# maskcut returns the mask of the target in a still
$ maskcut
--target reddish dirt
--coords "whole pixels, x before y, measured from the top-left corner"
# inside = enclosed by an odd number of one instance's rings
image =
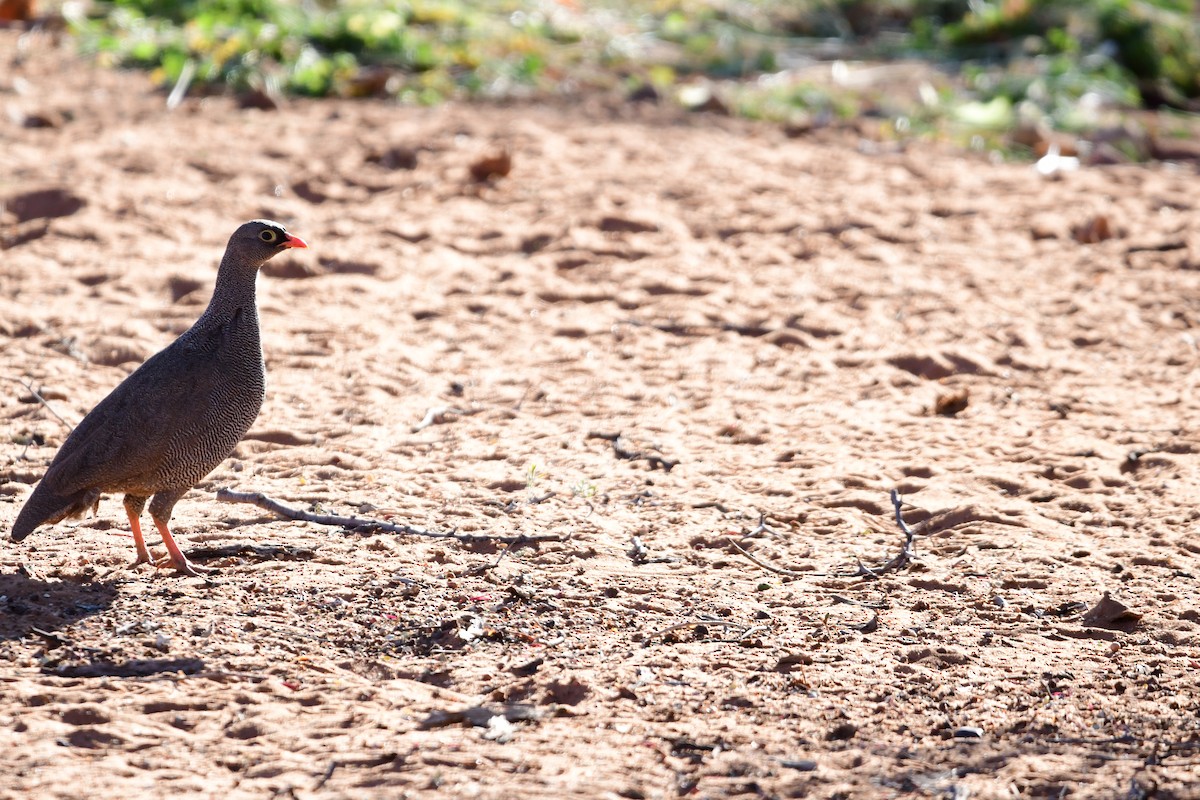
[[[261,418],[234,455],[176,507],[175,527],[184,550],[217,572],[211,582],[127,567],[134,553],[118,498],[106,498],[95,517],[41,529],[21,544],[0,543],[0,797],[408,797],[547,798],[798,797],[1195,798],[1200,769],[1197,375],[1200,294],[1195,165],[1089,167],[1059,179],[922,144],[896,149],[839,132],[794,139],[771,127],[637,106],[405,108],[378,102],[292,102],[280,110],[239,109],[230,98],[188,99],[172,113],[144,75],[95,70],[43,36],[0,35],[0,235],[0,529],[5,531],[68,431],[18,380],[37,389],[66,421],[77,421],[131,369],[186,328],[204,307],[227,235],[247,217],[279,218],[313,247],[275,260],[258,281],[270,386]],[[216,488],[263,493],[297,507],[474,534],[560,538],[511,548],[285,521],[252,506],[216,502]],[[904,543],[888,495],[895,488],[915,533],[913,563],[873,575]],[[505,150],[512,170],[477,183],[470,168]]]

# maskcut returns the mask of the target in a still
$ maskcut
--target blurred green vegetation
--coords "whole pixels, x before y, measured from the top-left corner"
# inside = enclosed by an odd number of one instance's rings
[[[1084,132],[1111,124],[1112,114],[1150,107],[1200,111],[1200,23],[1189,0],[628,0],[349,0],[111,0],[68,19],[82,46],[110,64],[146,67],[167,87],[187,80],[193,92],[217,87],[316,96],[391,96],[405,102],[432,103],[455,97],[506,97],[620,89],[632,97],[673,99],[689,107],[725,111],[802,126],[852,119],[879,120],[890,135],[961,134],[975,138],[1032,126],[1055,131]]]

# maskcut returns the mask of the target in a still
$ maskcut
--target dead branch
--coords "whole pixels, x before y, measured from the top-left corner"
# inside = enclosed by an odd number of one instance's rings
[[[627,553],[631,560],[636,565],[642,565],[660,563],[673,563],[679,560],[678,558],[667,556],[661,556],[653,557],[649,555],[649,551],[639,537],[635,535],[631,540],[631,548]]]
[[[870,602],[856,600],[840,594],[831,594],[831,599],[835,604],[839,603],[852,605],[873,610],[880,610],[888,608],[887,604],[868,603]]]
[[[413,526],[360,517],[315,513],[289,506],[262,493],[246,493],[220,488],[215,496],[219,502],[247,503],[271,512],[286,519],[344,528],[357,533],[385,532],[441,539],[450,539],[466,543],[491,542],[513,545],[564,540],[561,536],[552,534],[509,536],[431,531]]]
[[[723,321],[707,324],[656,323],[632,319],[623,319],[622,323],[635,327],[649,328],[673,335],[684,337],[695,337],[710,336],[722,332],[733,332],[739,335],[754,338],[759,338],[784,328],[775,328],[763,325],[743,324],[732,323]]]
[[[332,777],[339,764],[338,760],[334,759],[329,762],[326,769],[320,778],[316,782],[312,788],[313,792],[320,791]]]
[[[62,677],[77,678],[119,677],[124,678],[145,678],[163,673],[182,674],[192,677],[204,670],[205,662],[198,658],[178,658],[174,659],[134,659],[119,663],[91,662],[93,663],[60,665],[53,668],[44,668],[45,672]]]
[[[499,555],[494,562],[475,566],[470,569],[467,573],[473,576],[480,576],[494,569],[498,568],[510,551],[511,550],[507,548],[500,551]]]
[[[586,439],[602,439],[611,442],[614,455],[618,459],[631,461],[644,460],[649,464],[651,470],[661,469],[666,473],[679,464],[679,460],[668,458],[664,456],[625,449],[622,440],[622,434],[591,431],[586,435]]]
[[[75,426],[71,425],[60,415],[56,412],[50,404],[38,391],[33,388],[32,382],[27,382],[18,378],[7,376],[11,380],[19,384],[25,388],[35,400],[41,404],[49,413],[69,430],[73,431]]]
[[[187,679],[205,679],[223,683],[229,683],[236,680],[241,680],[253,683],[262,683],[271,679],[271,675],[238,671],[218,670],[204,670],[196,672],[187,673],[181,672],[166,672],[158,673],[145,677],[149,681],[181,681]]]
[[[660,637],[690,627],[706,627],[713,626],[731,629],[740,629],[742,633],[734,641],[744,638],[751,632],[766,628],[760,625],[748,625],[740,623],[714,619],[706,617],[696,619],[674,624],[647,635],[651,638]]]
[[[1048,737],[1045,741],[1056,744],[1069,744],[1076,745],[1080,744],[1097,745],[1124,744],[1143,744],[1149,742],[1160,744],[1159,740],[1146,739],[1127,734],[1117,737],[1092,738],[1084,737]]]
[[[314,785],[311,791],[316,792],[323,788],[332,777],[335,771],[340,768],[353,768],[360,767],[369,768],[402,762],[405,757],[395,752],[385,752],[378,755],[370,755],[354,757],[332,759],[324,772]]]
[[[194,560],[201,561],[225,558],[250,557],[266,560],[307,560],[315,557],[316,551],[310,548],[281,545],[255,545],[247,543],[237,543],[229,545],[200,547],[189,549],[188,556]]]
[[[750,627],[736,635],[735,637],[710,639],[706,640],[711,643],[724,643],[741,644],[746,643],[753,636],[769,632],[770,629],[765,625],[756,625]]]
[[[746,534],[746,537],[752,537],[759,536],[766,534],[776,535],[778,532],[766,524],[766,516],[765,512],[760,512],[760,516],[758,524]]]
[[[811,577],[812,573],[801,572],[773,566],[759,559],[742,547],[736,542],[730,540],[729,545],[739,553],[756,565],[770,572],[793,578]]]
[[[876,578],[889,572],[899,571],[910,565],[915,555],[912,548],[915,534],[905,522],[901,514],[902,500],[896,489],[892,489],[890,495],[894,510],[896,522],[905,538],[901,551],[894,557],[884,564],[874,567],[868,567],[859,560],[856,576],[863,577]]]
[[[527,382],[521,396],[511,409],[515,412],[521,412],[524,403],[529,396],[533,387],[533,382]],[[537,395],[543,395],[540,389]],[[534,399],[539,399],[536,395]]]
[[[463,416],[469,416],[478,413],[482,409],[465,409],[448,406],[438,406],[429,408],[421,421],[411,427],[412,432],[416,433],[431,425],[444,423],[448,415]]]
[[[518,498],[511,499],[507,502],[502,502],[490,499],[483,501],[486,505],[497,508],[507,514],[511,514],[523,505],[538,505],[556,496],[558,492],[550,490],[544,494],[537,496],[532,496],[525,500]]]

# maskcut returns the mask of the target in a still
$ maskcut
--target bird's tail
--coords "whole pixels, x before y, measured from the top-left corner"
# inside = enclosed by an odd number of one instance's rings
[[[42,524],[56,522],[68,517],[80,516],[86,511],[95,507],[99,497],[99,492],[87,489],[70,494],[59,494],[43,479],[26,502],[13,525],[10,534],[12,541],[21,541]]]

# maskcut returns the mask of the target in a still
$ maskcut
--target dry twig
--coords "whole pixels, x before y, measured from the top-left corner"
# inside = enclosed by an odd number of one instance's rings
[[[631,547],[627,552],[632,562],[636,565],[640,565],[660,563],[673,563],[679,560],[677,558],[668,556],[661,556],[653,557],[649,555],[649,551],[638,536],[633,536],[631,540]]]
[[[672,468],[678,465],[679,460],[640,451],[632,451],[625,448],[622,442],[622,434],[592,431],[587,434],[586,439],[602,439],[611,442],[614,455],[618,459],[631,461],[644,460],[648,463],[651,470],[661,469],[665,472],[670,472]]]
[[[564,540],[561,536],[552,534],[509,536],[431,531],[413,526],[360,517],[315,513],[289,506],[262,493],[246,493],[220,488],[217,492],[217,500],[222,502],[247,503],[271,512],[286,519],[339,527],[360,533],[385,532],[441,539],[450,539],[466,543],[481,542],[494,542],[512,545]]]
[[[758,338],[783,329],[761,325],[732,323],[723,321],[707,324],[659,323],[649,322],[633,319],[623,319],[622,323],[635,327],[649,328],[673,335],[684,337],[695,337],[710,336],[722,332],[733,332],[745,337]]]
[[[439,406],[429,408],[422,420],[411,427],[412,432],[418,432],[429,426],[445,422],[448,415],[463,416],[469,416],[478,413],[482,409],[466,409],[448,406]]]
[[[746,558],[756,565],[770,572],[788,577],[795,578],[809,577],[813,574],[773,566],[759,559],[737,543],[731,540],[728,544]]]
[[[764,534],[776,535],[778,532],[766,524],[766,516],[765,512],[760,512],[760,516],[758,524],[748,532],[746,533],[746,537],[760,536]]]
[[[36,401],[37,401],[55,418],[69,430],[73,431],[75,427],[65,420],[62,416],[57,413],[49,403],[38,391],[33,388],[32,382],[27,382],[18,378],[8,376],[10,380],[14,381],[24,387]]]
[[[468,574],[475,576],[482,575],[500,566],[500,565],[511,550],[507,548],[501,551],[494,562],[475,566],[468,571]]]
[[[894,510],[896,522],[905,537],[905,541],[899,553],[887,562],[876,567],[868,567],[859,560],[857,576],[875,578],[892,571],[900,571],[910,564],[915,555],[912,548],[915,535],[911,528],[905,522],[901,514],[902,500],[896,489],[892,489],[890,495]]]
[[[704,627],[713,626],[732,629],[739,629],[743,631],[733,641],[741,640],[753,632],[766,628],[760,625],[752,625],[715,619],[707,617],[703,617],[693,620],[677,623],[650,634],[650,639],[666,635],[682,629],[693,627]]]
[[[402,761],[403,757],[399,753],[391,752],[385,752],[378,755],[368,755],[348,758],[344,757],[332,759],[324,772],[314,785],[312,791],[317,792],[331,779],[334,773],[338,768],[357,767],[371,768]]]
[[[887,604],[877,603],[872,603],[856,600],[837,593],[831,595],[831,599],[835,604],[839,603],[852,605],[873,610],[879,610],[888,608]]]
[[[315,557],[316,551],[310,548],[281,545],[256,545],[242,542],[228,545],[199,547],[190,549],[188,554],[191,559],[202,561],[225,558],[250,557],[267,560],[307,560]]]

